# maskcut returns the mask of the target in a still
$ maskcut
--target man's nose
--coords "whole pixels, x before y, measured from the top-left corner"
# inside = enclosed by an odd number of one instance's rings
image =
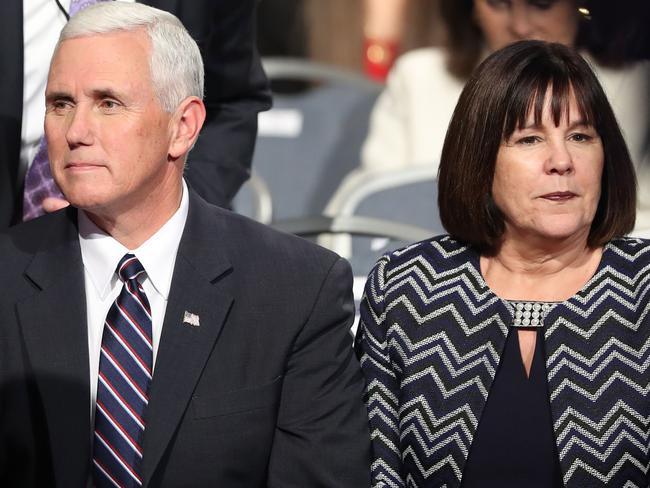
[[[91,117],[89,109],[86,109],[77,105],[69,115],[70,118],[68,127],[66,133],[66,139],[70,147],[81,145],[88,145],[92,143]]]

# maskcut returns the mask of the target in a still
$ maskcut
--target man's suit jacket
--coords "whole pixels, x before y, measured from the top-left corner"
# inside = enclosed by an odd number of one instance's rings
[[[191,185],[209,202],[222,206],[228,205],[249,174],[257,129],[257,113],[270,108],[271,98],[269,88],[256,49],[255,15],[257,0],[145,0],[141,2],[173,13],[182,21],[201,49],[205,66],[207,120],[200,137],[190,156],[186,177]],[[0,229],[21,220],[23,187],[18,182],[23,90],[23,23],[22,0],[3,0],[0,18],[0,44],[2,51],[0,58],[0,171]]]
[[[301,239],[281,233],[211,205],[191,191],[188,220],[179,247],[150,394],[144,443],[143,486],[178,487],[369,487],[370,444],[366,413],[362,400],[363,380],[351,346],[350,325],[354,314],[349,266],[338,256]],[[0,238],[0,461],[0,486],[34,486],[83,487],[90,473],[91,437],[89,374],[84,275],[77,234],[76,209],[64,210],[12,228]],[[182,323],[186,310],[201,317],[199,327]]]

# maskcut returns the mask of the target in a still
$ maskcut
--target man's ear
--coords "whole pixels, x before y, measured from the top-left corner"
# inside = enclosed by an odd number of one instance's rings
[[[194,95],[183,100],[177,108],[172,119],[172,136],[169,148],[169,154],[170,158],[175,159],[182,157],[188,153],[196,141],[200,132],[206,117],[206,110],[203,101]]]

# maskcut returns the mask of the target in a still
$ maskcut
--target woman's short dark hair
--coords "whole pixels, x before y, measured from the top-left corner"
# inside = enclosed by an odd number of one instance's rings
[[[468,81],[460,97],[449,126],[443,147],[438,179],[439,189],[438,196],[441,221],[450,235],[475,247],[483,253],[490,254],[497,251],[505,228],[504,217],[492,199],[492,187],[497,154],[500,146],[515,130],[525,125],[528,114],[532,113],[537,124],[541,121],[546,93],[550,90],[552,115],[556,126],[567,113],[573,95],[585,123],[594,127],[601,139],[604,153],[604,163],[600,199],[588,239],[588,246],[595,247],[630,232],[634,226],[636,207],[636,181],[634,169],[624,140],[606,95],[588,64],[579,54],[563,45],[538,41],[520,41],[495,52],[480,65]]]

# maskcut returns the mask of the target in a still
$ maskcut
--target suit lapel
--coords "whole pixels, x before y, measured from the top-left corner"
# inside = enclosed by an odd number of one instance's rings
[[[74,212],[54,217],[49,232],[44,232],[48,240],[47,249],[36,253],[25,274],[40,290],[17,305],[18,319],[24,334],[26,349],[41,396],[46,419],[57,486],[82,486],[88,475],[90,452],[90,402],[87,327],[83,266],[79,247]]]
[[[216,209],[209,206],[191,192],[188,218],[178,252],[150,393],[144,442],[143,477],[143,486],[147,486],[160,460],[184,414],[200,375],[219,335],[233,300],[225,277],[231,266],[223,251],[223,244],[219,242],[215,215]],[[199,326],[192,315],[198,317]],[[186,314],[190,314],[184,322]]]

